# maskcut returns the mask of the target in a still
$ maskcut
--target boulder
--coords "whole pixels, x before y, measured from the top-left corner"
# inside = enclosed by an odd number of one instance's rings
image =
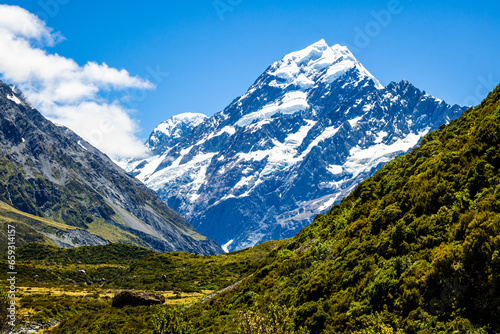
[[[162,304],[165,302],[165,298],[162,294],[150,293],[139,291],[120,291],[115,293],[115,296],[113,297],[112,304],[113,307],[121,308],[128,305],[133,307],[140,306],[148,306]]]

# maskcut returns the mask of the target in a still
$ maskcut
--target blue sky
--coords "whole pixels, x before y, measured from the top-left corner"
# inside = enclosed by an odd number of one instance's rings
[[[480,101],[500,80],[500,67],[498,62],[500,53],[500,5],[498,1],[418,1],[414,0],[366,1],[221,0],[191,1],[102,1],[52,0],[28,1],[5,1],[9,5],[18,5],[36,15],[55,31],[66,38],[53,46],[43,46],[46,51],[72,59],[82,66],[91,61],[119,69],[126,69],[130,74],[150,81],[157,89],[135,92],[132,107],[138,110],[130,116],[140,124],[136,135],[143,141],[158,123],[176,114],[186,112],[199,112],[210,115],[223,109],[235,98],[242,94],[269,65],[286,54],[303,48],[323,38],[331,45],[336,44],[348,45],[361,63],[385,86],[392,81],[408,80],[421,89],[450,103],[469,104]],[[158,71],[169,74],[155,77],[149,73]]]

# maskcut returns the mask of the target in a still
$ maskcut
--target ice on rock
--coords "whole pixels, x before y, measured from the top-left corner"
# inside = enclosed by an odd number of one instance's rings
[[[297,85],[301,88],[299,89],[306,90],[311,88],[314,86],[315,82],[307,77],[307,76],[303,74],[299,74],[299,75],[296,80]]]
[[[79,141],[78,139],[77,144],[85,150],[87,151],[87,148],[82,144],[80,140]],[[24,139],[23,137],[23,141],[24,143]]]
[[[7,95],[7,98],[12,101],[16,103],[17,104],[21,105],[22,103],[22,101],[15,95]]]
[[[246,115],[241,118],[235,125],[240,127],[251,124],[255,121],[268,119],[272,118],[275,114],[293,114],[302,111],[306,110],[309,106],[307,99],[307,95],[305,92],[297,91],[293,91],[285,94],[281,100],[267,105],[261,109],[255,112]]]
[[[381,163],[386,163],[392,159],[396,155],[406,152],[413,147],[417,145],[420,139],[428,133],[430,129],[426,128],[418,133],[409,133],[406,137],[397,139],[394,143],[388,145],[381,143],[381,140],[377,140],[375,145],[370,146],[369,148],[363,149],[358,146],[353,147],[350,151],[349,157],[344,165],[345,171],[355,177],[374,168]],[[383,138],[388,134],[381,130],[377,138]]]
[[[364,117],[362,116],[354,118],[350,120],[348,120],[348,121],[351,127],[353,127]]]
[[[343,167],[339,165],[330,165],[327,169],[331,174],[335,175],[342,174],[343,172]]]
[[[375,140],[374,143],[383,143],[381,142],[385,139],[384,138],[388,136],[388,133],[385,131],[380,131],[377,135]]]
[[[225,250],[223,251],[227,253],[229,252],[228,247],[232,244],[234,240],[230,240],[222,246],[222,249]]]
[[[168,136],[179,137],[180,135],[179,131],[175,131],[180,123],[190,123],[193,127],[198,125],[202,123],[207,117],[206,115],[197,113],[181,113],[183,114],[176,115],[171,118],[157,126],[152,132],[160,132]]]

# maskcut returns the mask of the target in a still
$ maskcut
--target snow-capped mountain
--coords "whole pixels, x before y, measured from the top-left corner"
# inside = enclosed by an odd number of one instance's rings
[[[182,214],[202,233],[224,245],[225,250],[237,250],[268,240],[290,237],[311,221],[316,214],[325,212],[358,184],[395,156],[408,151],[427,133],[461,114],[466,108],[450,105],[417,89],[408,82],[391,83],[385,88],[361,65],[347,48],[337,45],[330,47],[322,40],[302,50],[289,54],[269,67],[257,80],[244,95],[236,99],[224,110],[198,124],[182,138],[155,140],[149,144],[155,154],[148,159],[130,162],[126,168],[158,193],[167,204]],[[173,127],[169,133],[186,133]]]

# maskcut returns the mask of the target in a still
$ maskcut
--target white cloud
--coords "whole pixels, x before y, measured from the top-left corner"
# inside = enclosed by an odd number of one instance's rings
[[[72,59],[50,53],[44,49],[64,40],[60,34],[56,33],[37,17],[24,9],[16,6],[0,5],[0,74],[2,79],[19,87],[31,103],[47,117],[54,121],[70,128],[86,140],[112,157],[135,157],[145,154],[145,149],[142,143],[136,136],[138,125],[124,106],[104,97],[104,93],[108,93],[116,99],[116,92],[126,96],[126,89],[153,89],[154,85],[150,81],[130,75],[125,69],[118,70],[103,63],[89,62],[82,67]]]
[[[77,128],[82,132],[86,134],[86,140],[92,143],[100,143],[99,149],[105,152],[113,152],[113,157],[127,157],[131,156],[131,152],[137,152],[137,154],[144,154],[145,149],[141,141],[130,139],[130,134],[137,131],[137,125],[118,105],[100,104],[93,102],[83,102],[77,106],[67,105],[53,108],[53,115],[57,120],[57,122],[63,124],[72,129]]]
[[[51,29],[46,26],[45,22],[41,21],[39,18],[20,7],[4,5],[0,5],[0,29],[5,29],[9,31],[14,35],[23,36],[27,38],[34,39],[40,42],[43,40],[50,46],[54,45],[59,40],[63,37],[58,34],[53,34]]]

